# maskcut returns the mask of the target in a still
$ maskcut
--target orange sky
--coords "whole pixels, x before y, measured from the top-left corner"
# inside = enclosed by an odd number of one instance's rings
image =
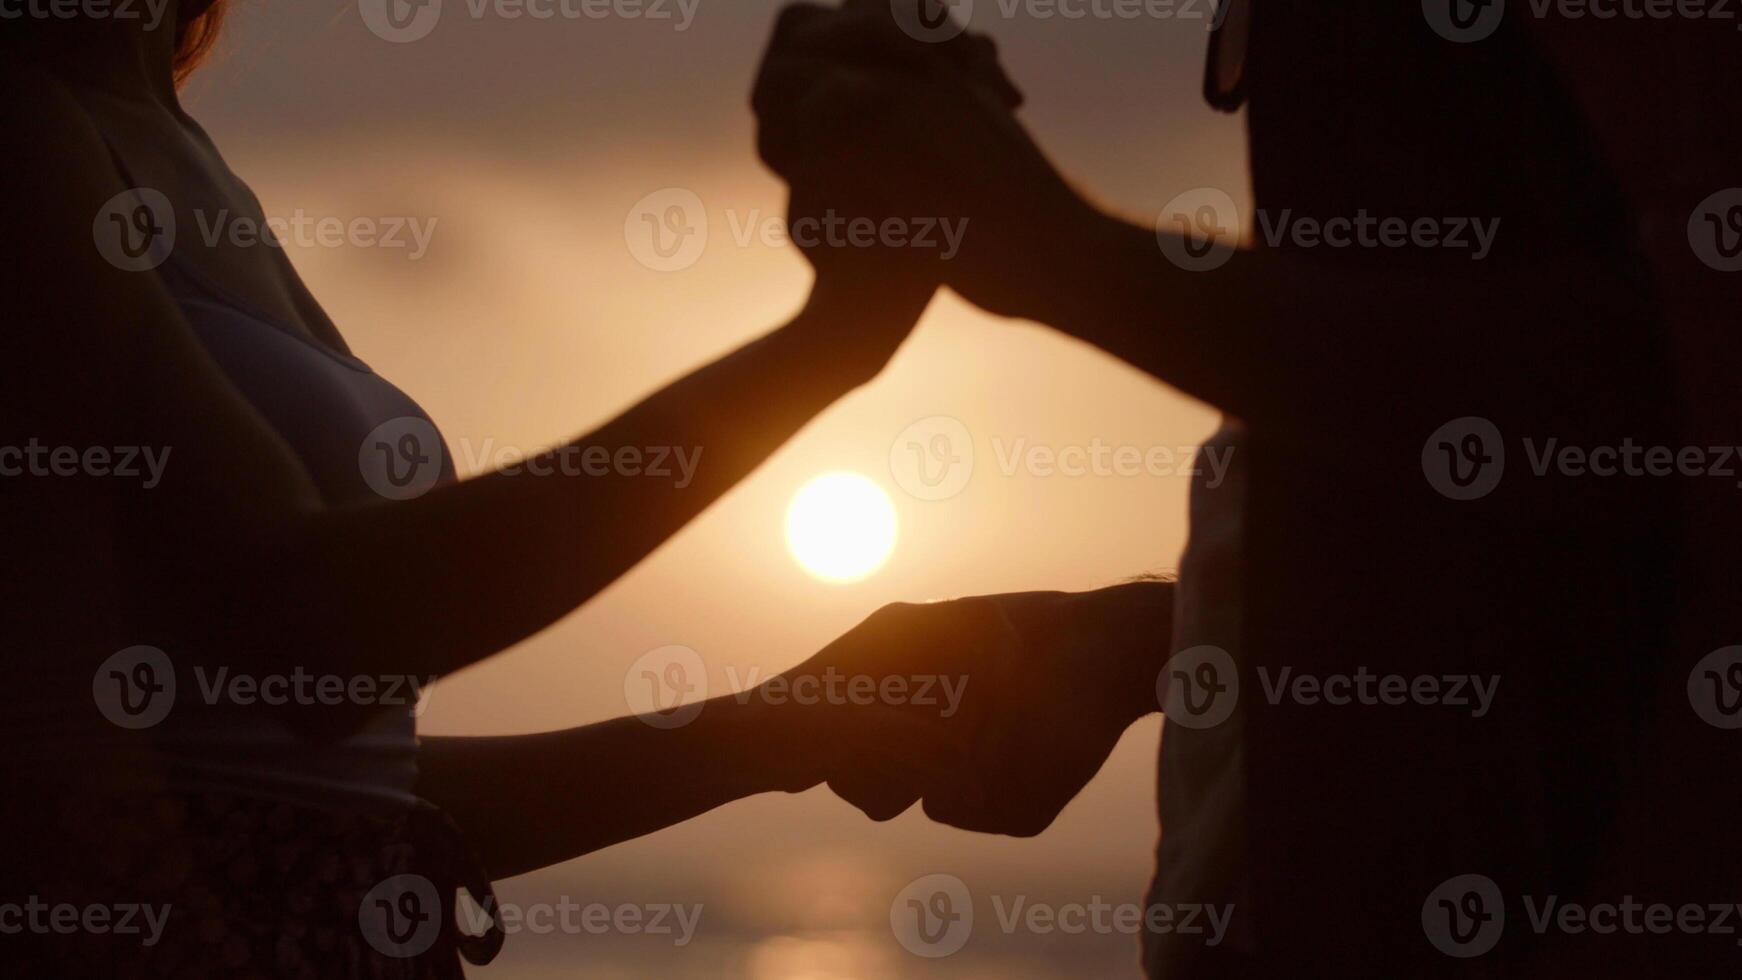
[[[273,215],[434,218],[428,253],[414,260],[404,250],[301,247],[292,256],[362,358],[424,403],[454,445],[536,448],[575,436],[666,380],[775,324],[800,304],[808,272],[791,248],[736,244],[727,223],[779,214],[781,186],[755,162],[746,94],[775,5],[703,0],[686,32],[648,22],[474,19],[454,0],[429,38],[395,46],[370,35],[353,6],[244,2],[216,65],[192,87],[189,103]],[[1032,325],[993,321],[945,295],[886,374],[827,413],[745,484],[603,596],[544,634],[437,687],[422,725],[428,733],[503,733],[574,725],[624,713],[623,672],[643,652],[675,642],[697,649],[720,679],[726,668],[784,670],[885,602],[1029,588],[1088,588],[1174,566],[1184,538],[1185,477],[1003,475],[994,445],[1189,447],[1213,428],[1214,414],[1093,351]],[[976,892],[1136,900],[1153,846],[1153,770],[1158,718],[1129,733],[1105,771],[1049,832],[1032,842],[983,838],[929,825],[917,814],[875,826],[825,792],[745,801],[685,826],[510,883],[503,898],[705,902],[698,942],[683,950],[642,937],[515,937],[489,977],[650,975],[754,978],[1071,975],[1063,964],[1127,963],[1134,948],[1127,937],[1084,936],[1043,956],[993,929],[939,964],[908,957],[888,934],[887,901],[907,880],[941,870],[962,876]],[[1069,173],[1107,204],[1142,221],[1181,190],[1210,184],[1246,200],[1239,123],[1204,110],[1196,97],[1204,41],[1201,23],[1007,20],[986,0],[975,25],[993,33],[1030,101],[1024,117]],[[835,468],[862,471],[891,492],[901,539],[887,567],[858,584],[822,584],[792,563],[781,535],[785,504],[807,478]],[[946,501],[919,501],[895,485],[888,468],[889,445],[911,421],[940,414],[961,420],[975,436],[976,470],[965,492]],[[646,193],[672,185],[696,192],[715,226],[699,262],[682,272],[657,273],[638,264],[624,242],[624,218]]]

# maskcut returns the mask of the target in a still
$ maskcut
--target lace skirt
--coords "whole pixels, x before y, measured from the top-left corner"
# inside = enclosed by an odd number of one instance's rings
[[[0,826],[7,839],[0,864],[0,956],[14,976],[133,978],[294,978],[354,980],[458,980],[460,955],[485,963],[501,943],[499,930],[474,938],[459,933],[452,910],[456,887],[467,887],[478,902],[489,900],[488,881],[465,856],[458,832],[432,808],[376,813],[342,812],[224,793],[94,792],[12,780],[0,799]]]

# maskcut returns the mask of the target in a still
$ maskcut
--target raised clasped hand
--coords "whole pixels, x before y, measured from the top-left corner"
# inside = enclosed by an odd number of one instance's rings
[[[1030,264],[1045,261],[1047,239],[1085,206],[1067,186],[1012,115],[1022,97],[1004,73],[990,39],[966,31],[933,44],[905,32],[887,3],[852,0],[838,9],[800,3],[782,11],[759,73],[753,99],[761,157],[790,187],[789,221],[794,241],[823,275],[845,266],[888,278],[892,265],[953,288],[992,312],[1021,315],[1020,290],[1035,279]],[[857,220],[860,235],[845,233]]]

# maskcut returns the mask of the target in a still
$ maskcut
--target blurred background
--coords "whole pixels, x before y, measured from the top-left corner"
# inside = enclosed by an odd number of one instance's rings
[[[463,475],[489,467],[500,450],[535,451],[581,434],[674,377],[784,321],[802,303],[810,273],[794,248],[740,233],[782,214],[783,187],[756,161],[747,95],[777,4],[763,0],[625,0],[615,5],[432,0],[416,40],[393,43],[371,29],[357,4],[240,0],[215,61],[193,80],[187,102],[275,218],[411,220],[428,231],[426,249],[293,242],[293,259],[362,358],[424,403],[445,431]],[[571,726],[629,713],[626,678],[641,655],[677,643],[700,653],[715,694],[753,668],[773,673],[795,664],[886,602],[1027,589],[1087,589],[1174,567],[1185,538],[1186,475],[1046,475],[1000,464],[1015,445],[1188,450],[1214,428],[1216,414],[1095,351],[1033,325],[990,319],[943,294],[888,371],[819,418],[754,476],[607,592],[541,636],[436,686],[421,722],[426,733],[516,733]],[[690,823],[499,886],[504,903],[701,904],[693,940],[637,932],[517,934],[479,978],[716,977],[774,980],[901,977],[1022,978],[1135,976],[1136,938],[1121,932],[1041,933],[999,922],[1012,905],[1140,902],[1156,838],[1153,777],[1160,717],[1133,727],[1099,776],[1043,836],[1019,842],[931,826],[918,811],[875,825],[827,791],[746,799]],[[994,36],[1029,101],[1022,116],[1064,170],[1102,204],[1146,225],[1175,194],[1209,185],[1248,201],[1240,120],[1211,113],[1199,97],[1209,1],[1149,8],[1171,15],[1094,16],[1088,0],[1056,6],[979,0],[971,22]],[[811,477],[841,469],[865,475],[885,489],[895,509],[897,540],[885,564],[857,582],[825,582],[795,562],[783,531],[789,502]],[[891,934],[890,904],[912,880],[935,873],[959,877],[975,903],[975,928],[959,953],[933,960],[912,955]],[[940,416],[959,421],[972,440],[972,475],[954,497],[921,500],[891,473],[891,456],[911,423]],[[694,195],[708,220],[705,246],[677,270],[659,271],[637,259],[638,211],[651,194],[676,187]]]

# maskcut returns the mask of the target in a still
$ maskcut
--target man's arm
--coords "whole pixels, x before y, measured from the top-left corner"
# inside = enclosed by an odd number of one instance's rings
[[[1488,414],[1504,416],[1512,404],[1541,402],[1543,384],[1563,381],[1561,373],[1494,368],[1572,361],[1591,344],[1589,323],[1600,322],[1630,284],[1618,282],[1613,260],[1516,241],[1517,231],[1494,220],[1468,236],[1487,235],[1482,259],[1417,261],[1393,247],[1375,262],[1293,250],[1231,250],[1223,265],[1197,272],[1173,264],[1154,225],[1125,222],[1094,207],[1066,180],[1010,110],[982,89],[909,68],[914,40],[892,26],[888,10],[857,6],[795,19],[804,28],[777,34],[763,77],[779,80],[756,101],[762,144],[798,149],[770,163],[799,190],[869,186],[915,213],[945,217],[965,228],[958,249],[937,263],[942,281],[984,310],[1052,325],[1266,431],[1324,431],[1353,425],[1419,434],[1445,422],[1444,412],[1469,394],[1471,377],[1483,377],[1482,403]]]
[[[1534,262],[1473,261],[1459,267],[1356,264],[1277,250],[1231,249],[1225,264],[1207,271],[1188,271],[1169,262],[1153,228],[1133,225],[1085,204],[1045,214],[1031,233],[1030,260],[1007,281],[1026,284],[1001,310],[1058,328],[1236,416],[1276,428],[1309,424],[1436,425],[1445,420],[1399,417],[1412,405],[1442,408],[1476,376],[1488,379],[1482,396],[1491,403],[1509,397],[1493,366],[1551,362],[1589,342],[1578,331],[1600,318],[1606,278],[1587,256],[1546,256]],[[953,279],[949,284],[969,294],[996,286]]]

